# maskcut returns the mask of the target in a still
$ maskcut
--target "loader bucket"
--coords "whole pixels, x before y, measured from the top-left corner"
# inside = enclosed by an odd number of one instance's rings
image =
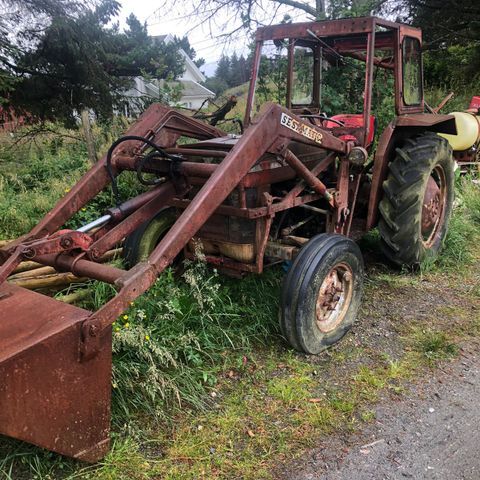
[[[58,301],[44,295],[4,283],[0,288],[0,434],[4,434],[77,459],[93,462],[103,457],[108,450],[109,441],[111,372],[111,328],[105,329],[101,339],[102,347],[97,355],[88,361],[79,361],[79,344],[81,324],[91,312]]]

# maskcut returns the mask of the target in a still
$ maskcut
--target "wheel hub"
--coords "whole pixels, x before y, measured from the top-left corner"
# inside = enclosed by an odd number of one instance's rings
[[[421,227],[422,241],[427,248],[432,246],[440,234],[444,215],[444,208],[446,197],[446,187],[445,174],[442,167],[438,166],[432,172],[428,179],[423,201],[421,223]]]
[[[319,291],[316,304],[316,316],[317,326],[322,333],[326,333],[335,329],[343,319],[348,309],[351,300],[353,287],[353,273],[350,267],[344,262],[333,267],[326,276],[321,285]]]
[[[429,178],[425,194],[422,213],[422,233],[425,234],[431,231],[436,222],[437,222],[440,215],[441,207],[441,201],[440,190],[434,179],[430,176]]]

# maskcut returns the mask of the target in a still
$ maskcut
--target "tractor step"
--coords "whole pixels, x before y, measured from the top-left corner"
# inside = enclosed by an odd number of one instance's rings
[[[89,311],[60,302],[50,297],[15,286],[3,283],[0,288],[0,433],[59,453],[87,461],[94,461],[102,457],[108,449],[109,439],[111,373],[111,329],[106,329],[101,336],[102,348],[98,355],[87,361],[81,361],[79,353],[82,322],[90,315]]]

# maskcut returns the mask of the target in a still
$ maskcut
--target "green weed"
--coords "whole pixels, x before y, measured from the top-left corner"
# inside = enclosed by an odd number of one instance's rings
[[[463,178],[459,181],[458,196],[459,200],[463,206],[469,219],[473,222],[476,227],[480,227],[480,188],[478,176],[468,175]]]
[[[356,406],[354,401],[351,396],[348,397],[338,392],[334,392],[330,394],[328,400],[329,404],[337,411],[341,412],[345,414],[352,414]]]
[[[428,328],[415,327],[411,335],[413,349],[424,357],[430,365],[433,365],[440,361],[451,359],[458,355],[458,345],[451,341],[450,336],[447,332],[433,330]]]
[[[372,421],[376,418],[376,415],[374,411],[370,410],[366,410],[361,413],[361,418],[364,422],[368,423]]]

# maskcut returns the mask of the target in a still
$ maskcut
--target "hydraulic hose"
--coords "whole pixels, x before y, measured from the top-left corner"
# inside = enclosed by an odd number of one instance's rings
[[[157,151],[161,157],[169,159],[173,161],[179,161],[182,159],[177,156],[169,154],[162,148],[149,139],[135,135],[126,135],[116,140],[110,147],[107,153],[106,162],[106,168],[112,184],[112,190],[115,200],[116,206],[120,206],[120,198],[117,181],[113,171],[111,161],[114,150],[122,143],[126,141],[140,141],[148,145]],[[137,177],[142,178],[141,173],[139,174],[137,169]],[[156,183],[147,183],[142,182],[142,183],[151,185]],[[143,163],[141,161],[139,168]]]

